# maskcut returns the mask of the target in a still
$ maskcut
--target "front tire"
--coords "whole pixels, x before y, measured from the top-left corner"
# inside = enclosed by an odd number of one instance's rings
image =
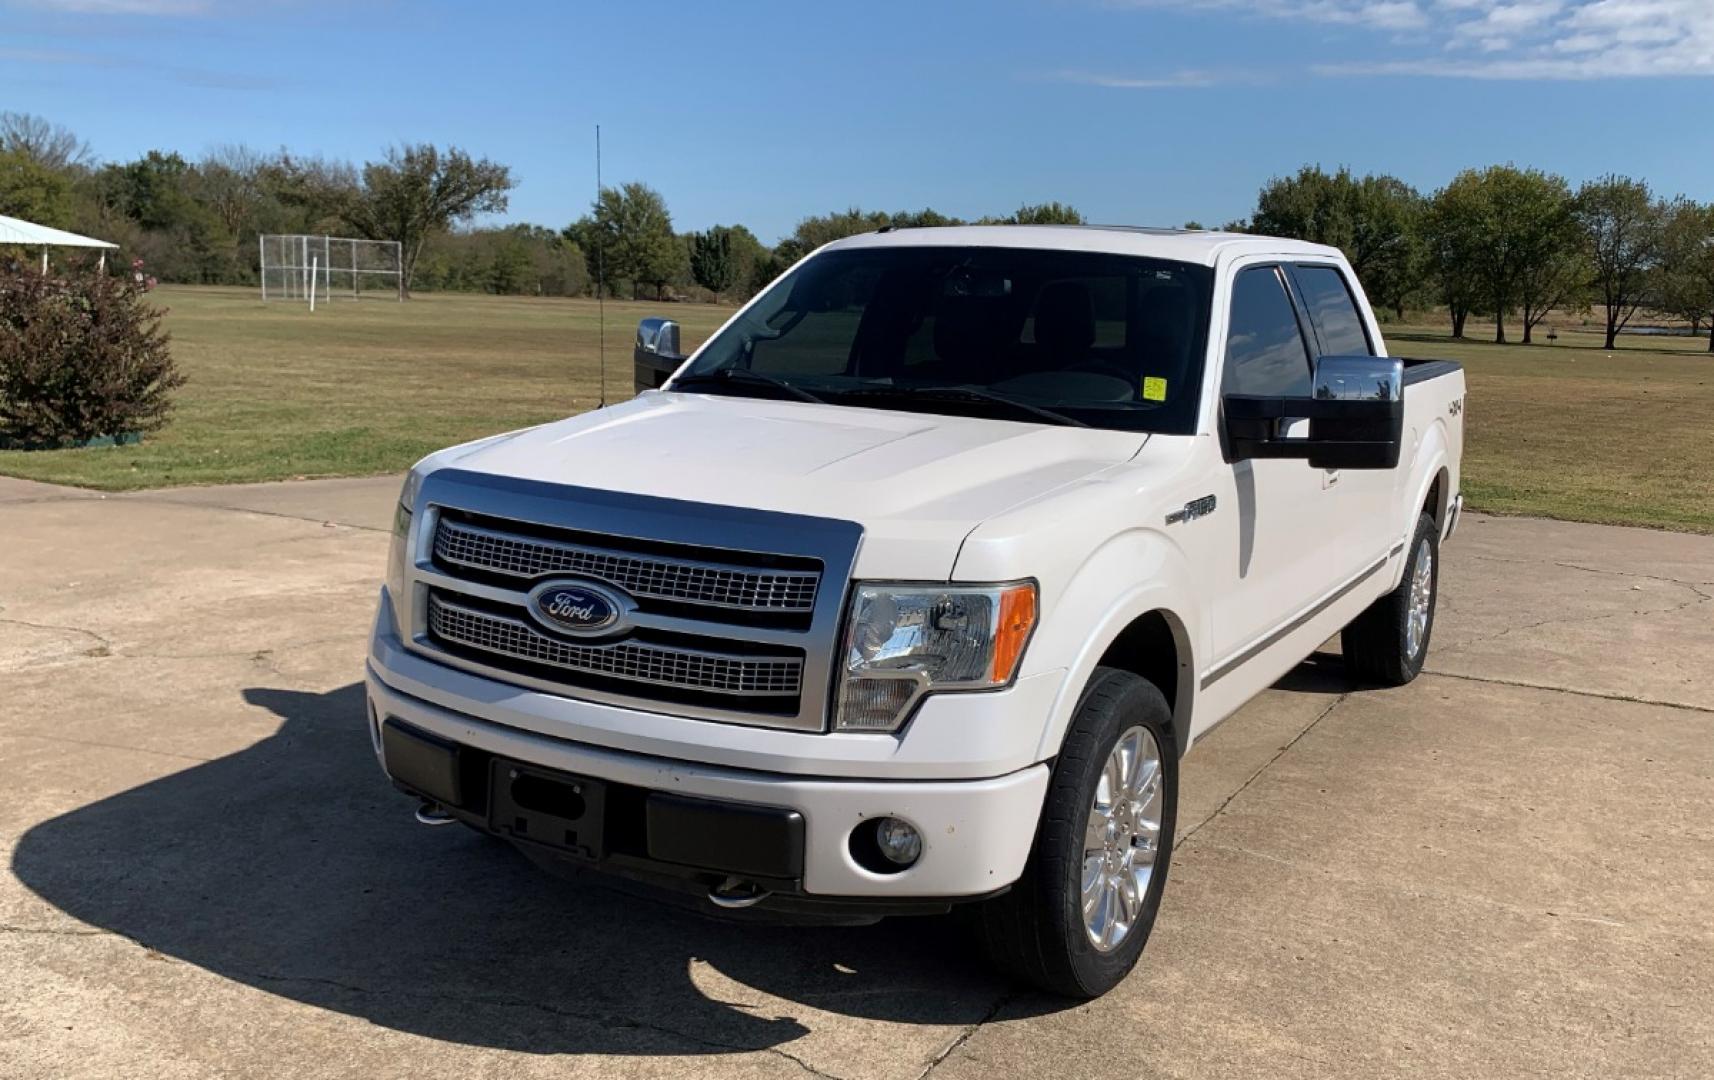
[[[997,966],[1032,986],[1064,997],[1096,998],[1119,983],[1137,963],[1158,912],[1170,862],[1176,818],[1178,761],[1169,708],[1158,687],[1130,672],[1100,666],[1082,695],[1050,780],[1029,863],[1011,891],[982,905],[977,913],[986,950]]]
[[[1379,599],[1341,631],[1341,648],[1349,673],[1358,681],[1387,686],[1402,686],[1412,681],[1421,671],[1427,656],[1438,592],[1439,552],[1439,530],[1432,515],[1422,514],[1418,522],[1408,549],[1409,555],[1400,586]]]

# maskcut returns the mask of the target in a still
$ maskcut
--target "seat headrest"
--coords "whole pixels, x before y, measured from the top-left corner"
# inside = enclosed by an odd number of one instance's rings
[[[1063,281],[1050,284],[1043,288],[1037,300],[1034,316],[1034,337],[1037,344],[1052,353],[1080,353],[1088,349],[1095,341],[1095,324],[1092,297],[1087,287],[1076,281]]]

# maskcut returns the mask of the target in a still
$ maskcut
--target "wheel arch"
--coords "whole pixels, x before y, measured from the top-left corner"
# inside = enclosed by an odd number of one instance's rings
[[[1165,697],[1171,711],[1173,742],[1180,758],[1189,748],[1197,693],[1195,630],[1183,613],[1192,608],[1172,602],[1157,589],[1141,589],[1113,604],[1086,639],[1076,659],[1070,663],[1036,756],[1043,759],[1056,756],[1081,698],[1098,666],[1111,666],[1132,672],[1154,683]]]
[[[1153,684],[1165,697],[1172,716],[1172,735],[1178,757],[1183,757],[1189,746],[1190,708],[1196,685],[1192,646],[1184,622],[1173,612],[1163,608],[1154,608],[1136,617],[1123,627],[1101,654],[1096,666],[1117,668],[1138,675]]]

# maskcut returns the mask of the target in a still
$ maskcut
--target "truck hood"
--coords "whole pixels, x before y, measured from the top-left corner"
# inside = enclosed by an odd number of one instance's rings
[[[668,498],[856,521],[866,530],[857,568],[860,577],[947,579],[962,540],[982,521],[1132,459],[1148,438],[1143,434],[837,406],[681,393],[648,392],[626,403],[477,444],[424,462],[524,479]]]

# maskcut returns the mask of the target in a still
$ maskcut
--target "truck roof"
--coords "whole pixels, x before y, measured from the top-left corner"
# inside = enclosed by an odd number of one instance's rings
[[[1230,232],[1115,226],[1026,225],[909,227],[862,234],[832,242],[827,249],[840,249],[899,246],[998,247],[1080,251],[1133,255],[1213,266],[1224,256],[1255,254],[1337,257],[1341,254],[1337,248],[1296,240]]]

